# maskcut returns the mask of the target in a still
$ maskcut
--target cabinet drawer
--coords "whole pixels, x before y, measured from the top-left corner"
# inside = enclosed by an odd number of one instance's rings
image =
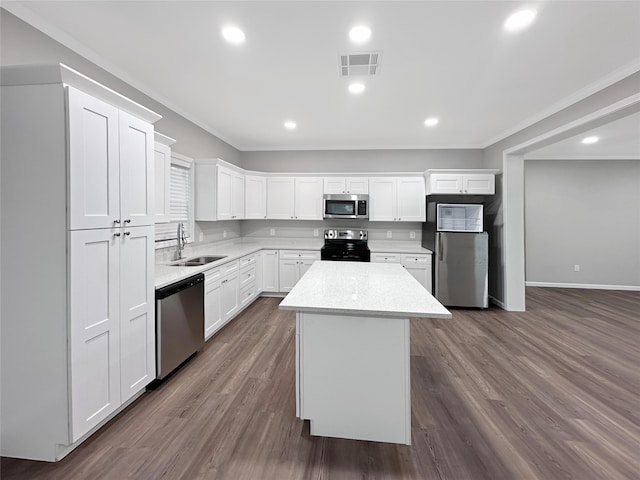
[[[251,254],[240,258],[239,261],[239,266],[241,269],[249,265],[255,265],[257,261],[257,254]]]
[[[280,250],[280,260],[320,260],[320,252],[311,250]]]
[[[255,282],[256,278],[256,265],[249,265],[241,269],[239,279],[240,277],[240,288],[252,282]]]
[[[404,254],[406,255],[402,255],[402,263],[405,267],[418,268],[426,268],[424,269],[430,268],[431,262],[431,256],[422,254],[414,255]]]
[[[371,253],[371,262],[378,263],[401,263],[401,255],[392,253]]]
[[[221,266],[208,270],[204,272],[205,276],[205,284],[208,284],[213,282],[219,279],[223,276],[223,271]]]
[[[241,307],[245,306],[253,300],[256,296],[256,285],[255,281],[252,281],[241,287],[240,294],[240,303]]]
[[[224,264],[220,267],[222,270],[222,275],[226,275],[233,272],[237,271],[239,268],[239,260],[235,260]]]

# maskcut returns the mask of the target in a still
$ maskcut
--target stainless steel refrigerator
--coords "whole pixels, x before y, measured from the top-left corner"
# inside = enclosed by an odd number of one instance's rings
[[[483,229],[483,203],[453,203],[451,198],[440,199],[427,197],[427,220],[423,229],[423,246],[433,251],[433,277],[434,295],[444,306],[488,308],[488,235]],[[463,201],[469,202],[470,198],[462,198]]]

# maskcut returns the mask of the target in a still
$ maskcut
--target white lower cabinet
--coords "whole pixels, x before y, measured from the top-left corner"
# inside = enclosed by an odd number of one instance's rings
[[[105,419],[122,404],[141,391],[155,378],[155,313],[153,282],[154,249],[153,227],[135,227],[131,228],[82,230],[70,232],[70,310],[71,440],[75,442]]]
[[[371,253],[371,262],[382,263],[401,263],[413,277],[431,293],[432,291],[431,271],[432,261],[430,254],[410,254],[388,253]]]
[[[316,260],[320,260],[320,253],[315,251],[280,250],[279,271],[279,292],[289,292],[298,281]]]
[[[222,281],[221,268],[217,268],[205,272],[205,303],[204,308],[205,318],[204,335],[205,339],[210,338],[215,332],[221,328],[223,323],[222,306]]]
[[[279,292],[279,250],[262,250],[262,274],[261,291],[270,293]]]

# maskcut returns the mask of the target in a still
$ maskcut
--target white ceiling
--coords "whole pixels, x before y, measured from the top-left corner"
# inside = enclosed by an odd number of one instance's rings
[[[276,2],[147,1],[131,2],[28,1],[2,3],[8,10],[239,149],[254,150],[388,148],[482,148],[640,69],[640,2],[593,1],[553,2],[478,1]],[[383,51],[381,66],[377,77],[365,77],[366,91],[358,97],[347,92],[348,79],[339,77],[338,55],[360,51]],[[520,33],[506,33],[501,26],[509,14],[526,5],[538,9],[537,21]],[[236,24],[247,33],[245,45],[229,46],[219,32],[228,23]],[[349,28],[361,22],[371,27],[372,37],[364,47],[351,44],[348,35]],[[440,125],[427,129],[422,123],[428,116],[440,117]],[[284,130],[283,121],[293,118],[299,127],[294,131]]]
[[[640,159],[640,113],[636,113],[583,133],[579,135],[556,143],[527,154],[525,158],[572,159],[590,158],[597,159]],[[583,144],[581,140],[590,136],[595,136],[599,138],[598,142],[591,144]]]

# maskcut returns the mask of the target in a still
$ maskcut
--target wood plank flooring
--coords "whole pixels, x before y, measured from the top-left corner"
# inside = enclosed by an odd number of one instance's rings
[[[485,311],[454,309],[452,320],[411,320],[412,447],[359,441],[310,437],[308,423],[295,418],[294,344],[295,314],[277,310],[279,299],[261,298],[209,342],[203,351],[157,389],[149,392],[67,457],[55,464],[2,458],[1,479],[213,479],[217,480],[358,479],[474,480],[639,479],[640,448],[640,292],[622,292],[528,288],[526,313],[510,313],[494,308]]]

